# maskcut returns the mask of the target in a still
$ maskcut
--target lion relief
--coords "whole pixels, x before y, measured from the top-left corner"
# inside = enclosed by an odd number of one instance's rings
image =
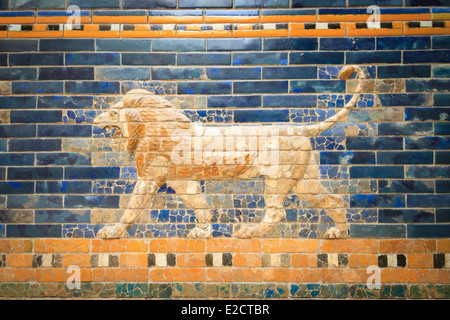
[[[165,99],[143,90],[132,90],[125,95],[122,101],[95,118],[94,124],[112,134],[111,144],[120,144],[120,149],[133,154],[136,162],[138,179],[129,202],[119,223],[106,226],[99,231],[97,236],[101,238],[116,238],[125,237],[128,229],[151,203],[160,188],[166,184],[172,188],[181,197],[188,208],[194,209],[197,222],[196,227],[190,230],[189,238],[210,237],[212,232],[212,219],[211,208],[202,190],[201,182],[207,180],[248,180],[263,176],[265,180],[264,196],[266,209],[262,222],[251,224],[243,224],[233,232],[235,237],[247,238],[262,236],[274,227],[285,218],[284,202],[289,192],[304,176],[310,162],[312,148],[309,137],[316,136],[336,123],[344,120],[350,108],[354,107],[359,98],[363,86],[364,72],[357,66],[344,67],[338,76],[342,79],[348,79],[355,71],[360,79],[356,92],[350,101],[333,116],[320,123],[300,126],[289,124],[256,125],[252,124],[227,125],[223,124],[206,125],[191,122],[189,118]],[[330,228],[325,236],[331,238],[341,238],[347,236],[346,226]]]

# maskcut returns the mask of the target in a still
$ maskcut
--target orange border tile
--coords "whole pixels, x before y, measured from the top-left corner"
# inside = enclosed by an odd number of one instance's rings
[[[35,17],[0,17],[0,24],[34,24],[35,22]]]
[[[433,35],[450,34],[450,27],[448,21],[446,24],[446,28],[427,27],[425,28],[409,28],[407,24],[406,22],[405,24],[405,30],[404,32],[405,36],[408,35]]]
[[[399,36],[403,35],[403,23],[401,22],[393,22],[393,28],[391,29],[386,28],[374,29],[357,29],[355,23],[347,23],[347,36]]]
[[[450,20],[450,13],[432,13],[432,20]]]
[[[64,37],[67,38],[119,38],[120,36],[120,32],[118,31],[87,31],[71,30],[68,30],[64,31]]]
[[[328,14],[317,15],[317,21],[320,22],[366,22],[372,14],[367,15],[363,15],[359,14],[355,15],[351,14],[344,14],[340,15]]]
[[[233,31],[233,37],[286,37],[290,34],[288,29],[280,29],[278,30],[237,30]]]
[[[65,16],[61,17],[46,17],[38,16],[36,19],[36,23],[42,24],[40,23],[46,23],[53,24],[51,23],[58,24],[60,23],[65,25],[70,17]],[[87,24],[92,23],[91,17],[89,16],[90,17],[82,16],[84,17],[80,17],[80,24]]]
[[[0,31],[0,38],[7,38],[8,36],[8,32],[6,31]]]

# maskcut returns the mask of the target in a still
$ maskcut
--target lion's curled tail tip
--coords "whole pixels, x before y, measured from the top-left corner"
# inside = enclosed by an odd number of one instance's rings
[[[339,75],[339,79],[344,80],[348,80],[352,75],[355,71],[355,67],[353,66],[346,66],[340,71]]]

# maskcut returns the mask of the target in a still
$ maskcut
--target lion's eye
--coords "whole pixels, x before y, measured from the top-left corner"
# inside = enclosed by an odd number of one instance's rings
[[[119,114],[117,112],[113,111],[109,111],[110,118],[115,121],[118,121],[119,117]]]

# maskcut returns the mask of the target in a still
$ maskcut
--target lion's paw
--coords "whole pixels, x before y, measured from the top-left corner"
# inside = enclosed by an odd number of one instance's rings
[[[210,238],[212,233],[212,226],[209,224],[205,224],[200,226],[197,226],[191,230],[188,236],[188,238]]]
[[[349,233],[345,230],[342,230],[338,228],[334,227],[333,227],[329,229],[328,229],[324,236],[324,238],[329,239],[340,239],[347,238],[348,234]]]
[[[125,237],[127,231],[125,227],[120,225],[112,225],[110,226],[106,226],[99,230],[97,234],[97,237],[105,239],[115,239]]]

